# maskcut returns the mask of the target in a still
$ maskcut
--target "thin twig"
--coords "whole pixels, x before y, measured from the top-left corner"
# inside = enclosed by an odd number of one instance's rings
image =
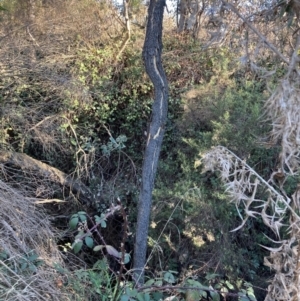
[[[253,32],[270,48],[277,56],[281,58],[282,61],[288,65],[289,65],[289,63],[288,59],[284,57],[282,53],[280,53],[276,47],[270,42],[268,41],[266,37],[259,32],[245,17],[241,15],[239,11],[231,4],[223,0],[221,0],[224,5],[226,6],[235,13],[238,17],[242,19]]]

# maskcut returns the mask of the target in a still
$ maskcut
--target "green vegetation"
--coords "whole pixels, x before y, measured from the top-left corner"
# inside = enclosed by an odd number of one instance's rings
[[[168,119],[153,196],[153,207],[148,240],[148,252],[145,285],[137,288],[132,278],[132,263],[137,206],[146,136],[151,115],[153,88],[145,72],[141,55],[145,29],[140,24],[144,10],[138,1],[132,2],[132,27],[131,40],[117,60],[126,30],[118,11],[106,2],[90,0],[72,1],[32,1],[2,1],[0,7],[1,39],[0,58],[0,101],[1,105],[0,126],[0,300],[161,300],[170,296],[175,300],[224,300],[225,295],[234,300],[263,300],[267,293],[268,280],[273,277],[273,272],[263,261],[271,252],[260,246],[275,247],[276,233],[266,228],[262,217],[247,220],[239,231],[231,231],[240,226],[246,209],[237,210],[220,178],[221,171],[204,171],[200,158],[212,148],[221,145],[233,152],[265,179],[273,179],[278,192],[284,191],[290,199],[299,184],[299,174],[289,175],[282,184],[273,176],[279,165],[280,142],[271,143],[266,138],[272,129],[265,114],[265,102],[286,70],[271,56],[259,56],[260,65],[267,70],[280,66],[267,80],[236,59],[244,53],[243,47],[235,48],[227,42],[218,47],[211,48],[188,34],[176,34],[172,21],[167,18],[164,33],[163,61],[170,88]],[[39,168],[25,159],[16,161],[14,154],[24,153],[40,162]],[[268,199],[267,191],[260,187],[257,193],[260,198]],[[293,217],[285,216],[286,222]]]

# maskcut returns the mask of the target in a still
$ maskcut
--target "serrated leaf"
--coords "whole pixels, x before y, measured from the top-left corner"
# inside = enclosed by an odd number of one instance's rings
[[[75,243],[72,245],[72,249],[73,248],[75,254],[79,252],[81,249],[83,245],[83,241],[79,241]]]
[[[93,248],[94,242],[92,238],[88,236],[86,237],[85,238],[85,243],[89,248]]]
[[[78,224],[79,218],[77,217],[75,217],[71,219],[69,223],[69,225],[72,230],[76,229],[76,228]]]

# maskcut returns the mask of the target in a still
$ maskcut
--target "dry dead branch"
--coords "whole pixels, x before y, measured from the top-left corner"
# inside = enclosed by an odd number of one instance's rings
[[[73,179],[72,176],[67,175],[61,171],[42,162],[32,158],[26,154],[14,152],[6,151],[0,151],[0,160],[1,164],[8,165],[12,168],[14,168],[16,172],[20,171],[24,174],[31,175],[42,180],[44,182],[59,184],[62,189],[66,187],[76,196],[78,197],[78,200],[85,204],[91,204],[92,199],[92,195],[90,191],[81,181],[77,179]]]
[[[268,288],[268,294],[265,301],[284,301],[288,300],[295,301],[299,301],[300,291],[299,280],[299,261],[300,217],[298,213],[299,199],[297,190],[291,199],[277,190],[266,181],[259,175],[244,161],[227,149],[221,146],[214,148],[203,156],[202,162],[204,166],[204,171],[211,170],[216,170],[220,172],[220,176],[225,185],[228,194],[232,202],[234,202],[241,219],[241,225],[232,231],[238,230],[243,227],[250,217],[256,218],[260,216],[267,227],[270,228],[280,239],[280,232],[285,220],[290,216],[289,235],[289,239],[278,241],[279,248],[267,248],[270,252],[270,256],[264,259],[265,265],[275,271],[275,275],[271,283]],[[244,216],[240,213],[243,208]]]

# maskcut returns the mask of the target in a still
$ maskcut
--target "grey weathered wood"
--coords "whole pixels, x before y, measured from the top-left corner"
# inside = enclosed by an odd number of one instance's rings
[[[134,255],[134,276],[136,283],[140,284],[144,282],[144,268],[146,260],[147,242],[148,231],[152,200],[152,194],[157,167],[167,119],[168,101],[168,83],[163,68],[161,60],[162,46],[162,30],[163,16],[165,4],[165,0],[150,0],[148,12],[148,19],[145,40],[143,50],[143,58],[146,71],[148,75],[153,83],[155,91],[155,98],[152,107],[152,115],[147,136],[147,140],[144,157],[142,172],[142,184],[139,198]]]

